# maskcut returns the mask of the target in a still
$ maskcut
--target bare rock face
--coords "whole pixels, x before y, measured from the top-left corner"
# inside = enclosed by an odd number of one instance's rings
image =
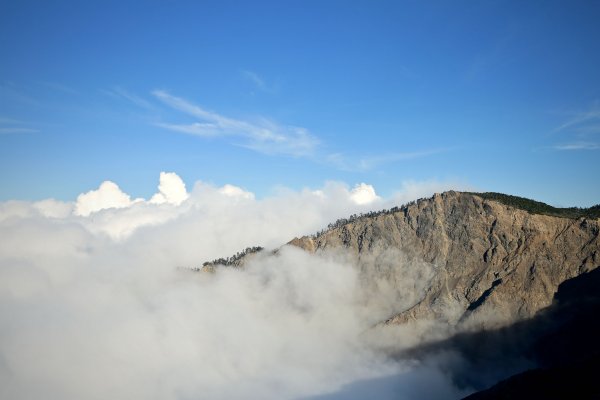
[[[421,299],[407,309],[398,309],[384,323],[399,324],[412,320],[439,319],[466,326],[497,326],[533,316],[539,310],[551,304],[554,293],[562,282],[600,266],[599,219],[584,218],[574,219],[535,214],[472,194],[453,192],[446,192],[392,211],[358,218],[312,237],[296,238],[289,243],[313,253],[336,249],[348,252],[359,262],[376,260],[379,254],[394,249],[402,254],[433,266],[433,274]]]

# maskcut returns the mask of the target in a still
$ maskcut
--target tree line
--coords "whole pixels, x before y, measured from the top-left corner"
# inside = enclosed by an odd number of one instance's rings
[[[468,193],[485,199],[494,200],[506,205],[521,209],[533,214],[540,214],[559,217],[576,219],[582,217],[595,219],[600,218],[600,204],[587,208],[574,207],[562,208],[554,207],[544,203],[526,198],[493,192],[484,192],[482,193]]]
[[[241,261],[245,256],[262,251],[264,248],[260,246],[254,246],[252,247],[248,247],[232,256],[223,258],[219,258],[214,260],[203,263],[203,266],[215,265],[230,266],[239,266],[241,263]]]

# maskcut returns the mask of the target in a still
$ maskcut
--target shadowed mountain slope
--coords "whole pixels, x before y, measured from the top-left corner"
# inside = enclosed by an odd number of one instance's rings
[[[600,285],[600,268],[566,281],[560,285],[551,306],[540,311],[534,318],[501,329],[458,335],[448,340],[411,350],[417,353],[454,350],[461,355],[462,365],[447,368],[458,383],[466,383],[476,387],[479,380],[487,375],[491,376],[505,366],[524,367],[529,363],[537,367],[515,375],[486,390],[466,397],[470,400],[525,399],[563,399],[567,398],[590,399],[600,399],[600,385],[596,382],[598,367],[600,363],[600,348],[596,345],[600,334]]]

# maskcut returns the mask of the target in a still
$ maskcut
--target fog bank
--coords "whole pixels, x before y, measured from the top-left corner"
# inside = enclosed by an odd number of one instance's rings
[[[190,192],[176,174],[162,174],[158,191],[151,199],[133,199],[114,183],[105,182],[71,202],[0,202],[0,320],[0,397],[19,399],[50,398],[73,399],[173,399],[298,398],[333,393],[354,381],[377,379],[411,370],[411,365],[390,360],[367,331],[395,305],[413,302],[419,286],[411,282],[427,276],[427,265],[411,269],[411,260],[402,261],[406,266],[395,279],[407,282],[407,286],[386,284],[390,266],[380,265],[379,272],[366,273],[338,254],[315,256],[287,246],[274,256],[256,257],[244,270],[222,269],[215,274],[191,272],[177,267],[193,267],[213,258],[230,255],[248,246],[275,248],[295,236],[314,232],[337,218],[354,213],[396,205],[403,196],[424,197],[434,184],[426,182],[387,200],[376,195],[374,188],[363,183],[352,189],[341,183],[326,183],[323,188],[299,191],[282,190],[274,196],[258,200],[248,191],[228,184],[221,188],[198,182]],[[452,397],[451,387],[441,391]],[[390,255],[396,262],[402,255]],[[392,340],[402,342],[402,334]]]

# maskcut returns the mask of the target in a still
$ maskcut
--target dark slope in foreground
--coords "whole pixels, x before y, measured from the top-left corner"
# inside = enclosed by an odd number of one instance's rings
[[[543,310],[534,318],[503,329],[490,332],[480,332],[453,338],[437,345],[455,348],[468,362],[470,368],[453,370],[456,379],[466,379],[473,380],[483,370],[490,370],[506,363],[516,363],[519,359],[526,357],[538,366],[502,381],[490,388],[467,397],[470,400],[526,399],[600,399],[600,384],[597,379],[600,368],[600,348],[598,342],[600,332],[600,268],[562,283],[551,306]]]

